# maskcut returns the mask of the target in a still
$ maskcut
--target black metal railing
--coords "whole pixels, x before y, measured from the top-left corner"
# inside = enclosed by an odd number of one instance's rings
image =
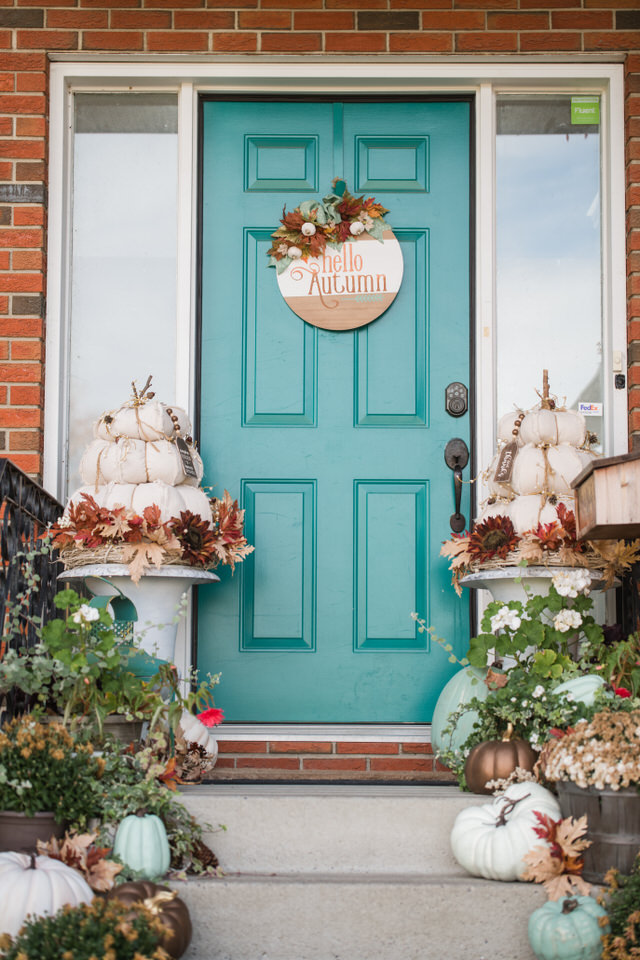
[[[63,567],[52,554],[39,552],[47,526],[61,515],[64,508],[54,497],[6,458],[0,457],[0,620],[5,646],[30,647],[37,641],[37,621],[46,622],[54,613],[53,598],[58,589],[56,580]],[[11,609],[15,610],[22,599],[19,631],[7,631]],[[33,586],[33,573],[39,578]]]

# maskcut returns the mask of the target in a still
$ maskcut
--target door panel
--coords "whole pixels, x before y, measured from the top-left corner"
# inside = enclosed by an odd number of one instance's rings
[[[452,667],[442,649],[417,631],[409,613],[416,609],[463,655],[468,639],[468,607],[450,588],[447,566],[438,553],[453,509],[453,480],[442,455],[450,436],[468,437],[468,416],[455,421],[444,412],[445,385],[469,377],[469,108],[468,102],[263,102],[208,101],[203,106],[201,444],[206,480],[219,495],[226,486],[246,507],[246,533],[257,550],[234,574],[221,570],[222,583],[199,590],[198,665],[201,671],[223,672],[218,699],[229,720],[261,722],[426,722]],[[282,210],[327,193],[335,176],[345,177],[352,193],[373,195],[391,211],[387,218],[402,246],[405,268],[401,290],[390,308],[374,322],[355,331],[331,332],[307,325],[285,304],[265,255]]]

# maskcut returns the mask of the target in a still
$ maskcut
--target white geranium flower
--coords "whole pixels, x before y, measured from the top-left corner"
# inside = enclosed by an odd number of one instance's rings
[[[545,690],[544,686],[540,685],[536,686],[532,692],[532,696],[537,698],[542,696],[544,694]]]
[[[82,604],[80,608],[72,615],[72,621],[77,624],[86,624],[98,620],[100,615],[98,609],[92,607],[87,604]]]
[[[558,593],[562,596],[573,598],[577,597],[580,593],[584,593],[588,592],[591,581],[591,576],[588,570],[583,568],[570,571],[560,571],[555,574],[552,579],[553,585]]]
[[[577,611],[569,610],[562,610],[555,616],[553,621],[555,629],[561,632],[566,632],[570,630],[579,628],[582,624],[582,617]]]
[[[490,619],[491,632],[495,634],[506,627],[512,630],[517,630],[521,624],[521,618],[516,611],[505,605]]]

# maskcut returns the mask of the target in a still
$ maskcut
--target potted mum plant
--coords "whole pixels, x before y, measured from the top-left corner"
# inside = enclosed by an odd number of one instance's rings
[[[556,787],[563,816],[587,816],[592,844],[585,853],[585,878],[593,882],[602,882],[608,870],[614,868],[624,874],[630,873],[640,846],[640,709],[633,700],[616,698],[615,706],[602,709],[590,718],[581,720],[565,732],[559,731],[543,746],[538,764],[539,774]]]
[[[91,903],[65,907],[53,916],[35,917],[29,918],[15,938],[5,935],[0,938],[0,959],[9,960],[58,960],[62,957],[72,957],[76,960],[91,960],[98,957],[116,957],[120,960],[171,960],[171,955],[161,946],[169,931],[163,922],[142,904],[133,906],[113,900],[95,898]]]
[[[82,828],[99,810],[99,781],[104,769],[104,761],[94,753],[92,744],[80,744],[59,723],[42,724],[27,716],[8,722],[0,733],[0,848],[15,850],[24,847],[35,848],[36,838],[48,839],[51,833],[62,836],[65,822]]]

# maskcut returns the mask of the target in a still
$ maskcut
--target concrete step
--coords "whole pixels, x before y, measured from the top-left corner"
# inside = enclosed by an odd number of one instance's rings
[[[217,854],[224,872],[268,874],[272,873],[409,874],[439,874],[466,875],[451,856],[449,838],[454,821],[460,809],[489,799],[462,793],[457,787],[346,785],[241,785],[218,784],[183,789],[181,798],[200,823],[223,824],[227,830],[206,834],[205,840]]]
[[[215,785],[184,789],[182,799],[198,820],[215,826],[205,838],[220,860],[222,877],[175,882],[178,892],[190,908],[195,936],[184,960],[535,960],[527,939],[528,916],[547,899],[539,885],[485,881],[469,877],[454,861],[449,848],[450,831],[458,811],[488,799],[463,793],[452,787],[356,785]],[[219,823],[227,830],[215,831]]]
[[[231,875],[218,879],[192,880],[175,885],[190,909],[194,925],[194,938],[183,960],[535,960],[527,939],[528,916],[547,899],[539,885],[519,883],[507,884],[461,877],[393,875],[348,875],[314,873],[267,876],[253,875]]]

